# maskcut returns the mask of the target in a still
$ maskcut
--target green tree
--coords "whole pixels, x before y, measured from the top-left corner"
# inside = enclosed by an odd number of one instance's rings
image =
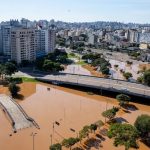
[[[104,125],[103,121],[100,120],[95,123],[99,129]]]
[[[126,79],[127,80],[132,77],[133,77],[132,73],[128,72],[124,72],[126,73],[123,73],[123,75]]]
[[[84,51],[84,48],[83,47],[79,47],[76,49],[80,52]]]
[[[142,139],[142,140],[146,142],[146,144],[150,145],[150,134],[149,136],[150,132],[150,116],[148,115],[144,115],[144,114],[140,116],[136,119],[136,120],[134,124],[134,125],[137,129],[139,132],[139,134]]]
[[[137,78],[137,82],[142,83],[143,83],[143,76],[141,76]]]
[[[123,94],[120,94],[116,96],[116,98],[119,102],[119,104],[122,108],[123,107],[130,102],[131,98],[127,95]]]
[[[116,146],[123,145],[125,146],[125,150],[129,150],[130,147],[137,148],[138,148],[137,142],[136,142],[139,137],[137,129],[133,126],[129,124],[125,124],[115,123],[116,124],[112,124],[109,129],[108,133],[107,133],[109,138],[114,138],[114,145]]]
[[[13,74],[18,71],[17,68],[17,67],[14,63],[8,62],[4,65],[4,74],[7,75],[11,76]]]
[[[94,131],[94,134],[97,129],[97,125],[95,124],[91,124],[90,127],[91,131]]]
[[[4,64],[0,64],[0,78],[1,76],[3,80],[3,76],[5,72]]]
[[[59,143],[55,143],[57,144],[53,144],[52,147],[51,145],[49,149],[52,150],[62,150],[62,145]]]
[[[54,67],[54,63],[53,62],[49,60],[45,60],[43,65],[43,69],[46,71],[53,71]]]
[[[65,70],[64,69],[63,65],[62,67],[60,63],[54,63],[54,66],[53,71],[58,71],[56,72],[61,71]]]
[[[9,86],[9,90],[12,96],[13,97],[17,96],[19,91],[20,91],[20,87],[18,86],[14,83],[10,83]]]
[[[88,137],[90,128],[89,126],[84,126],[82,130],[80,131],[79,132],[79,138],[80,140],[84,138]]]
[[[109,109],[103,112],[102,115],[104,117],[109,119],[110,122],[113,118],[114,119],[115,116],[117,111],[119,111],[117,109],[113,108],[111,109]]]
[[[144,72],[143,76],[143,80],[146,85],[150,86],[150,70],[148,70]]]
[[[106,66],[102,66],[100,69],[102,73],[102,74],[107,75],[109,75],[109,71],[110,71],[108,67]]]
[[[65,139],[62,141],[62,145],[66,147],[71,149],[72,146],[78,142],[79,142],[79,139],[77,138],[68,138],[70,139]]]

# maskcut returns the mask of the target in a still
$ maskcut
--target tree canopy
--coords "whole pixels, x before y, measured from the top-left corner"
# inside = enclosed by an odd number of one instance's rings
[[[16,72],[18,71],[17,68],[17,67],[14,63],[10,62],[6,62],[5,64],[0,64],[0,74],[1,76],[5,75],[9,75],[10,76]]]
[[[50,71],[54,72],[55,71],[60,71],[64,70],[64,67],[61,65],[67,63],[68,60],[66,59],[68,58],[67,53],[62,51],[56,50],[55,49],[54,53],[49,53],[47,56],[39,58],[36,61],[36,67],[40,70],[49,72]]]
[[[116,124],[112,124],[109,129],[108,133],[108,137],[110,138],[114,138],[114,145],[116,146],[123,145],[125,146],[125,150],[127,150],[131,147],[138,148],[137,142],[136,142],[139,137],[139,135],[137,129],[133,126],[129,124],[125,124],[115,123]]]
[[[150,134],[149,136],[150,132],[150,116],[148,115],[142,114],[144,115],[139,116],[136,120],[134,124],[137,129],[139,132],[140,136],[142,139],[142,140],[146,142],[146,145],[147,143],[150,147]]]
[[[86,138],[89,134],[90,127],[88,126],[84,126],[82,130],[80,131],[79,132],[79,138],[81,139]]]
[[[90,127],[91,131],[95,131],[94,132],[96,131],[98,126],[95,124],[91,124]]]
[[[123,73],[123,75],[126,79],[127,80],[132,77],[133,77],[132,73],[128,72],[124,72],[126,73]]]
[[[49,149],[52,150],[62,150],[62,148],[61,144],[57,143],[55,144],[52,145],[52,147],[51,145]]]
[[[120,107],[121,106],[126,106],[124,105],[128,104],[131,99],[128,95],[122,94],[120,94],[116,96],[116,98],[119,102]]]
[[[18,86],[14,83],[10,83],[9,86],[9,90],[11,94],[13,97],[17,96],[19,91],[20,91],[20,87]]]
[[[72,146],[78,142],[79,142],[79,139],[78,138],[74,138],[70,137],[72,138],[65,139],[62,141],[62,145],[68,148],[72,148],[70,147]]]
[[[102,113],[103,117],[105,117],[109,119],[110,122],[113,118],[114,119],[115,116],[117,111],[118,111],[118,109],[112,108],[113,109],[109,109],[105,111]]]
[[[144,72],[143,76],[143,80],[146,85],[150,86],[150,70],[148,70]]]

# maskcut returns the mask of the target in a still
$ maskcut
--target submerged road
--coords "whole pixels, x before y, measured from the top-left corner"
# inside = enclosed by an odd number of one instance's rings
[[[31,126],[36,126],[36,127],[38,126],[34,120],[27,115],[20,105],[16,103],[12,98],[11,100],[11,97],[1,94],[0,97],[0,105],[5,113],[7,114],[9,118],[12,123],[12,125],[14,129],[14,131],[20,130],[26,128],[33,127]]]
[[[81,75],[71,74],[59,74],[57,75],[49,75],[41,77],[36,77],[36,79],[43,81],[52,82],[56,82],[60,84],[62,83],[63,84],[77,85],[86,87],[90,87],[94,88],[107,90],[117,92],[126,93],[124,94],[129,94],[137,96],[141,96],[146,98],[150,98],[150,87],[140,84],[136,83],[128,82],[121,80],[114,80],[105,78],[101,78],[90,76]]]

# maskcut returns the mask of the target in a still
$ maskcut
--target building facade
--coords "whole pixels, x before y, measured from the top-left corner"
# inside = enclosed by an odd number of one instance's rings
[[[46,54],[53,52],[54,52],[56,43],[56,33],[54,29],[49,29],[45,30],[45,42],[46,40],[45,45],[46,49],[45,47]]]
[[[11,26],[7,25],[5,25],[1,27],[2,41],[2,48],[3,54],[11,58]]]
[[[35,37],[35,30],[33,29],[14,28],[11,31],[11,59],[15,61],[19,64],[23,61],[25,60],[28,61],[32,62],[33,61],[36,59],[36,54]]]

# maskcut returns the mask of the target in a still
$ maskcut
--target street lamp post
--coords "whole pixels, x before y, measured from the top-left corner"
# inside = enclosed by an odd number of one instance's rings
[[[35,143],[34,139],[37,134],[37,133],[32,132],[31,135],[33,139],[33,150],[34,150],[35,146],[34,145],[34,141]]]
[[[106,106],[105,111],[107,111],[108,107],[108,99],[106,97],[107,103],[106,101]],[[105,118],[105,124],[106,122],[106,116]]]
[[[51,141],[51,147],[52,145],[52,134],[50,135]]]

